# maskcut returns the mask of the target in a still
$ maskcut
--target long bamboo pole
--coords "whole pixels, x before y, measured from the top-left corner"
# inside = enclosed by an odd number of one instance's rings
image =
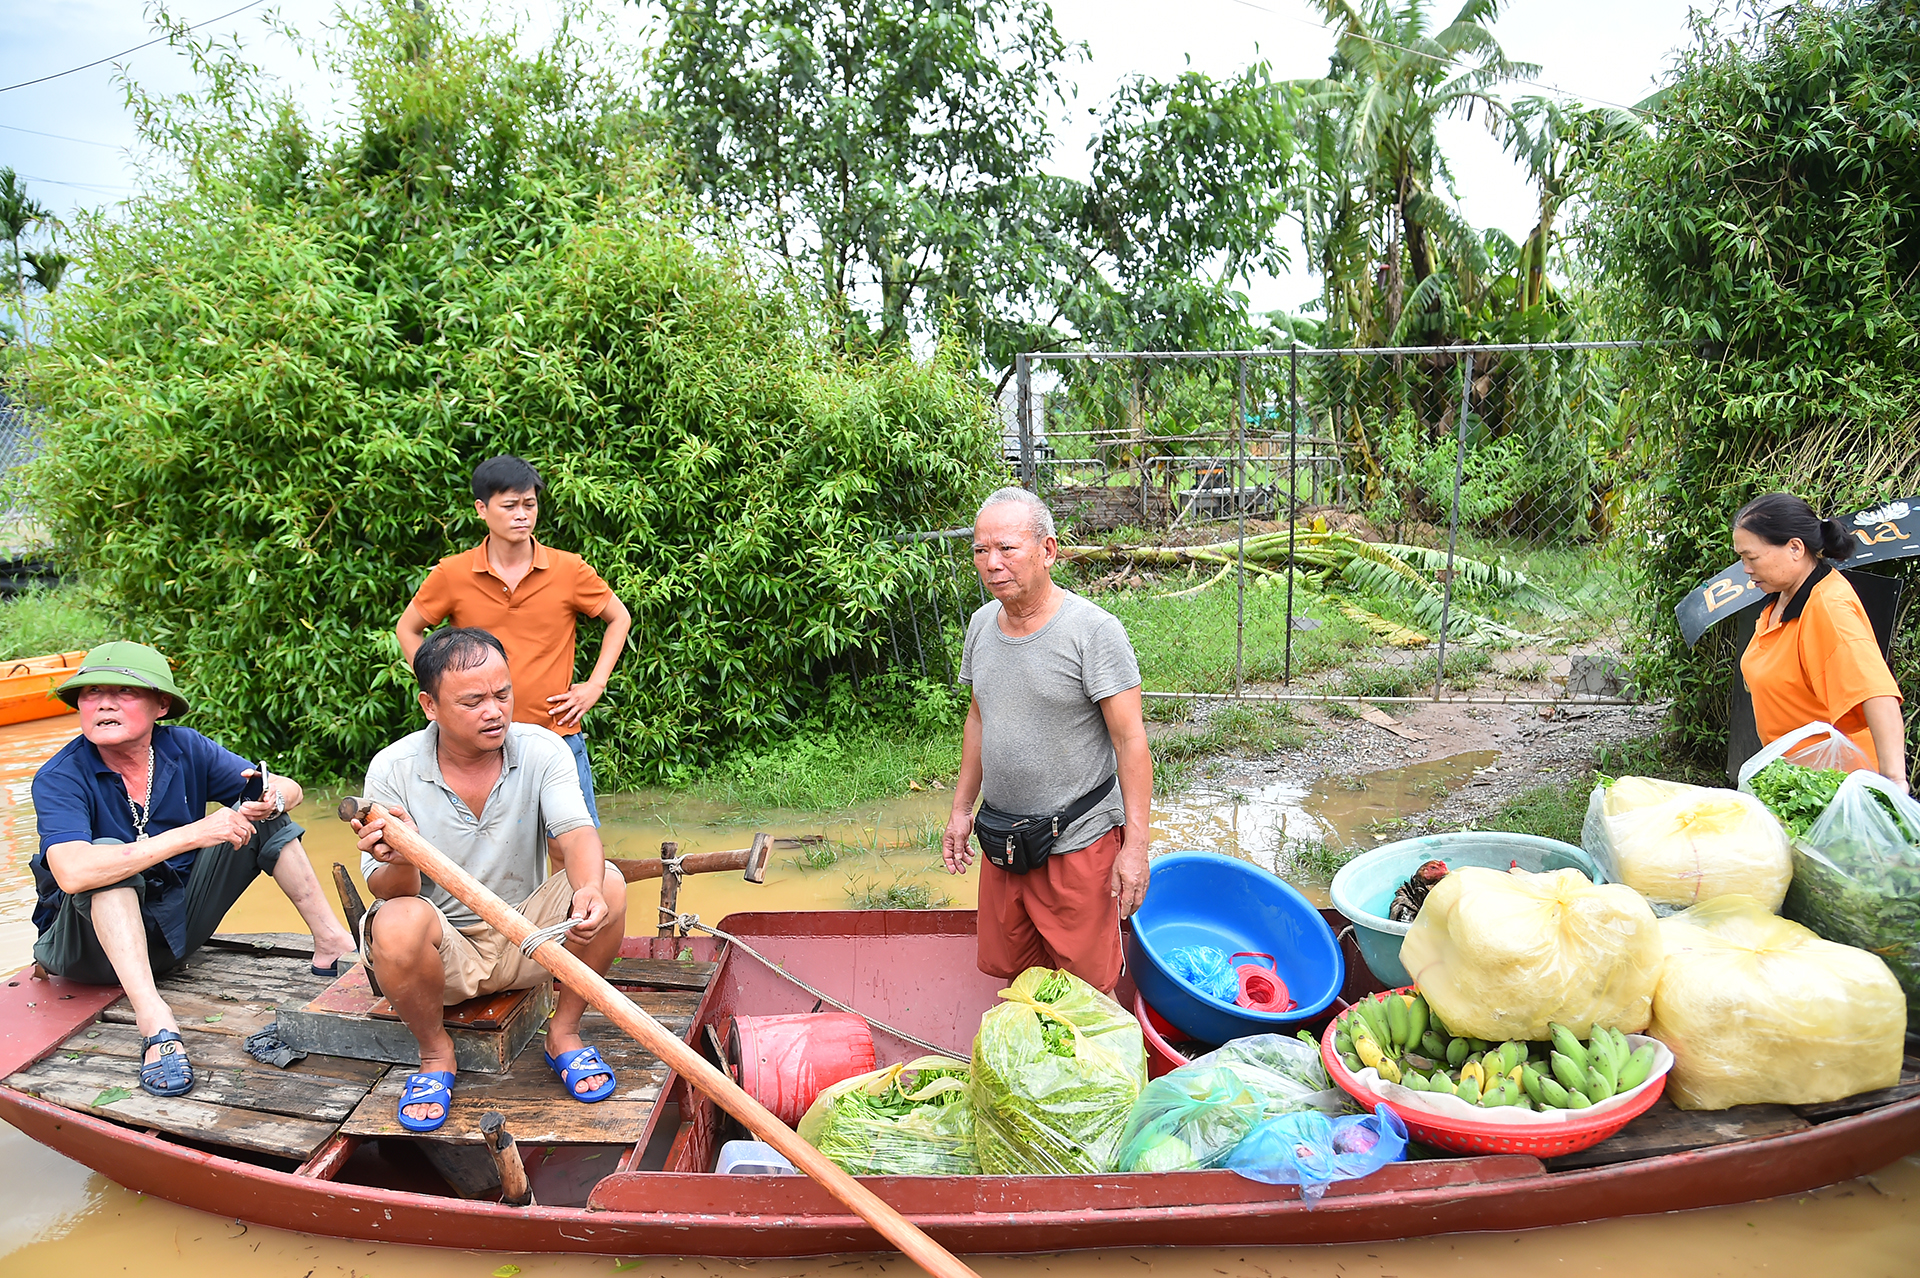
[[[841,1201],[916,1264],[935,1278],[979,1278],[972,1270],[798,1136],[768,1110],[583,963],[558,940],[548,940],[533,950],[533,958],[674,1070]],[[350,796],[342,800],[337,811],[342,820],[382,821],[384,842],[518,947],[534,929],[529,921],[406,825],[393,819],[383,806]]]

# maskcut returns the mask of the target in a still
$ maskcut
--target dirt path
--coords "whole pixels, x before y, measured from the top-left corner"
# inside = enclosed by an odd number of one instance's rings
[[[1202,764],[1198,773],[1213,786],[1254,786],[1284,779],[1305,785],[1327,776],[1362,776],[1462,754],[1495,751],[1499,757],[1424,811],[1407,817],[1410,833],[1472,825],[1526,791],[1548,784],[1567,785],[1591,771],[1599,748],[1651,736],[1662,726],[1662,706],[1559,707],[1546,719],[1532,706],[1464,706],[1426,703],[1391,707],[1392,726],[1339,718],[1322,706],[1298,706],[1295,713],[1309,724],[1309,740],[1300,747],[1257,756],[1220,755]]]

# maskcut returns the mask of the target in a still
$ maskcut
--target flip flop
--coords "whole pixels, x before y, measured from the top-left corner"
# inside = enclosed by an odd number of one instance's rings
[[[398,1121],[405,1130],[417,1133],[428,1133],[440,1130],[451,1113],[452,1088],[456,1080],[455,1073],[444,1071],[414,1072],[406,1080],[396,1111]],[[426,1119],[414,1119],[405,1112],[407,1106],[438,1103],[442,1111],[437,1117]]]
[[[142,1055],[155,1045],[161,1045],[162,1055],[150,1062],[143,1061],[139,1071],[140,1087],[152,1096],[164,1098],[177,1097],[188,1092],[195,1083],[193,1071],[184,1051],[184,1041],[176,1030],[163,1028],[142,1040]]]
[[[322,977],[335,978],[339,977],[344,970],[342,966],[354,951],[349,951],[348,954],[340,956],[329,967],[323,968],[319,966],[310,964],[310,968],[313,975]]]
[[[612,1071],[594,1046],[589,1046],[563,1052],[557,1057],[546,1055],[547,1064],[562,1080],[569,1095],[584,1103],[594,1103],[610,1097],[617,1089],[617,1081]],[[597,1075],[605,1075],[605,1083],[589,1092],[583,1093],[576,1090],[579,1081]]]

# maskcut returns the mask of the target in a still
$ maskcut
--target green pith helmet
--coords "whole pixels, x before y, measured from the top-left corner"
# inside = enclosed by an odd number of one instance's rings
[[[56,689],[56,694],[69,705],[77,705],[78,690],[85,685],[101,685],[150,688],[168,694],[171,708],[160,717],[179,716],[188,712],[188,703],[173,681],[167,661],[157,650],[147,645],[124,641],[101,644],[88,652],[79,669]]]

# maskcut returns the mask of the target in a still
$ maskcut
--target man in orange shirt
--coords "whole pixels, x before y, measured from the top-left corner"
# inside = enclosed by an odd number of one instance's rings
[[[488,631],[504,644],[513,683],[516,721],[537,724],[559,733],[572,751],[588,811],[599,825],[594,788],[583,728],[583,716],[600,699],[631,628],[631,615],[607,584],[580,556],[541,545],[533,536],[544,482],[534,467],[520,458],[502,455],[481,463],[471,478],[476,510],[489,532],[474,550],[446,557],[435,566],[399,619],[395,633],[410,664],[430,628],[444,621]],[[573,683],[578,616],[603,618],[607,626],[595,667],[587,680]]]

